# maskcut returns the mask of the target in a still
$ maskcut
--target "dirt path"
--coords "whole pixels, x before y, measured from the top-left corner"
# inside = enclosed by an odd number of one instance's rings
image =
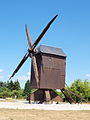
[[[15,109],[29,109],[44,110],[90,110],[90,104],[71,104],[67,103],[55,104],[29,104],[29,103],[25,101],[26,102],[22,101],[17,101],[15,102],[0,102],[0,108],[4,108]]]
[[[0,109],[0,120],[90,120],[90,111],[51,111],[49,110],[50,111],[40,110],[18,110],[14,109],[16,110],[12,109]]]

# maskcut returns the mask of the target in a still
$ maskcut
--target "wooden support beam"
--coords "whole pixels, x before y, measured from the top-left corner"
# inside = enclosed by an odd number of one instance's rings
[[[50,93],[50,91],[49,90],[46,90],[44,91],[45,95],[45,101],[48,102],[51,100]]]
[[[71,96],[68,91],[64,88],[60,91],[64,94],[64,95],[67,100],[71,105],[72,102],[76,103]]]
[[[65,90],[76,96],[82,100],[86,101],[87,103],[88,101],[79,95],[69,90]]]

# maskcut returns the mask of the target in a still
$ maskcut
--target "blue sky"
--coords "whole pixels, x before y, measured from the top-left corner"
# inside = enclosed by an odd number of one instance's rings
[[[26,52],[28,48],[28,43],[26,37],[25,28],[25,24],[27,23],[31,36],[33,43],[35,40],[49,21],[57,14],[59,15],[52,25],[38,45],[42,44],[56,47],[61,48],[63,49],[67,56],[66,71],[66,81],[69,86],[74,80],[79,78],[82,79],[88,79],[90,82],[90,28],[90,0],[46,0],[42,1],[42,0],[11,0],[5,1],[7,0],[4,0],[0,1],[0,81],[7,81],[9,76],[13,71],[16,67]],[[20,82],[22,87],[23,87],[26,80],[29,76],[30,68],[30,64],[31,62],[29,58],[26,62],[12,80],[16,80],[18,78]]]

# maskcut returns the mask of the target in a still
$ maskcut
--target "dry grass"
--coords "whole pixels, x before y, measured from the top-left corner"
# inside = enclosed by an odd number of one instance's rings
[[[10,109],[0,109],[0,120],[64,120],[62,119],[67,120],[90,120],[90,111],[52,111],[36,110],[20,110],[16,109],[18,110]]]
[[[0,99],[0,102],[11,102],[22,101],[26,101],[26,99]]]

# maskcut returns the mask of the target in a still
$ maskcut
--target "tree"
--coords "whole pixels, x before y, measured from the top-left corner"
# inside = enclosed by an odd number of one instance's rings
[[[16,91],[18,90],[13,90],[12,93],[12,97],[16,99],[18,98],[22,98],[22,92],[23,94],[22,90]]]
[[[0,81],[0,89],[2,87],[6,87],[7,85],[7,83],[5,82]]]
[[[11,90],[12,91],[14,87],[14,84],[12,80],[9,82],[8,80],[7,84],[7,88]]]
[[[27,97],[28,96],[31,94],[30,81],[28,79],[25,84],[24,91],[23,90],[23,95]]]
[[[11,96],[11,91],[7,88],[3,87],[1,88],[0,89],[0,98],[12,97]]]
[[[88,100],[90,99],[90,82],[86,81],[88,80],[83,80],[83,81],[80,79],[78,79],[73,82],[75,83],[71,83],[73,84],[69,87],[69,91],[70,90],[75,93]],[[77,102],[80,101],[80,100],[81,99],[76,96],[72,95],[73,99],[77,101]]]
[[[4,82],[0,81],[0,87],[3,87],[3,83]]]
[[[13,90],[17,90],[17,91],[21,89],[19,81],[18,80],[14,82],[13,86]]]
[[[18,80],[14,82],[12,80],[10,81],[4,82],[0,82],[0,98],[13,97],[15,98],[16,95],[16,98],[22,98],[22,97],[23,90],[21,90],[20,84]]]

